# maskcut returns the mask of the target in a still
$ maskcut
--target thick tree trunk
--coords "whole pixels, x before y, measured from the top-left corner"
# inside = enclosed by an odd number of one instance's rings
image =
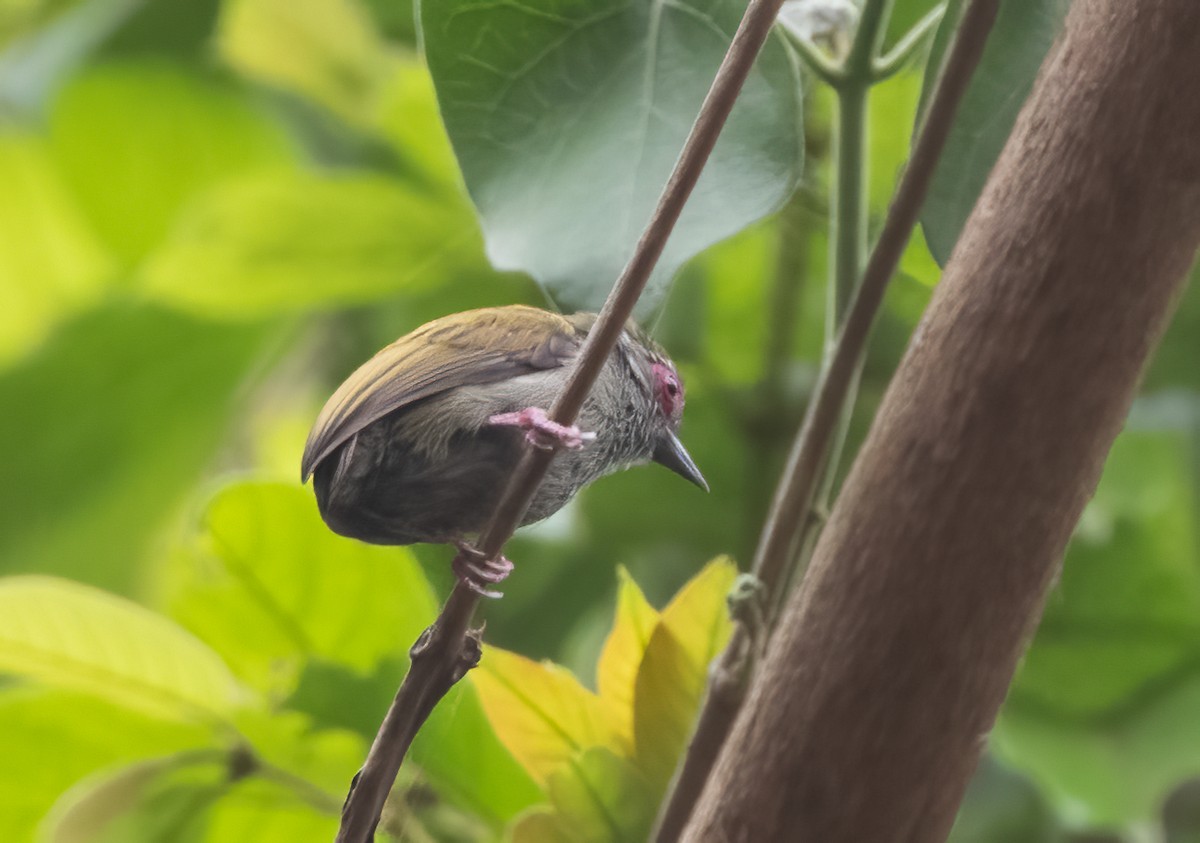
[[[793,596],[746,703],[683,839],[691,841],[818,841],[825,843],[943,841],[1075,524],[1134,396],[1140,373],[1166,322],[1200,238],[1200,2],[1190,0],[1078,0],[971,218],[834,510],[802,588]]]

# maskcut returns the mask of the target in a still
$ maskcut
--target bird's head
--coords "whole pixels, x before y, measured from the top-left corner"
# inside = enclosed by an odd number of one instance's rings
[[[685,404],[685,391],[683,383],[673,363],[664,355],[653,349],[651,353],[650,372],[650,382],[654,407],[652,460],[668,468],[707,491],[707,483],[678,436]]]

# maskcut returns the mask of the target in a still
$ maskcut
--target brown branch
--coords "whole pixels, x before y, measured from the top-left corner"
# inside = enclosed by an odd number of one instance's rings
[[[1193,77],[1200,48],[1200,6],[1192,0],[1077,0],[966,227],[846,483],[799,590],[792,596],[683,840],[943,841],[1079,515],[1095,486],[1106,455],[1135,395],[1139,376],[1177,299],[1200,238],[1200,107],[1180,81]]]
[[[810,403],[775,496],[755,558],[754,571],[771,599],[782,589],[797,537],[798,526],[807,521],[822,477],[823,466],[862,359],[873,323],[917,218],[959,104],[982,52],[1000,0],[974,0],[964,15],[931,101],[928,113],[879,238],[873,250],[827,368]],[[739,623],[732,640],[714,666],[704,702],[689,749],[662,814],[656,839],[664,843],[677,839],[699,797],[744,696],[749,669],[743,662],[750,654],[750,631]]]
[[[573,423],[604,364],[624,329],[689,195],[693,189],[775,19],[782,0],[751,0],[650,220],[581,350],[579,360],[549,414],[561,424]],[[455,587],[437,619],[412,648],[412,664],[379,730],[360,773],[356,777],[344,807],[337,843],[368,843],[409,745],[435,705],[479,659],[479,631],[468,630],[480,598],[461,584]],[[553,457],[553,452],[530,448],[523,455],[479,544],[488,559],[496,558],[522,518]]]

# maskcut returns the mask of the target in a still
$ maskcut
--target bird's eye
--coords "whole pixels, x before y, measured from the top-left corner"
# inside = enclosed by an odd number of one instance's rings
[[[683,388],[677,375],[669,365],[657,361],[653,366],[654,384],[654,394],[662,413],[669,418],[675,418],[682,409],[682,402]]]

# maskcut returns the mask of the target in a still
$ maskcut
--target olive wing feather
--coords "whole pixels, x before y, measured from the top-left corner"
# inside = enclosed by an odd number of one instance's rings
[[[565,365],[575,357],[587,329],[574,320],[536,308],[517,305],[464,312],[437,319],[396,340],[357,369],[336,391],[321,411],[308,438],[302,460],[302,480],[307,480],[321,460],[363,429],[393,411],[457,387],[492,383],[529,373]]]

